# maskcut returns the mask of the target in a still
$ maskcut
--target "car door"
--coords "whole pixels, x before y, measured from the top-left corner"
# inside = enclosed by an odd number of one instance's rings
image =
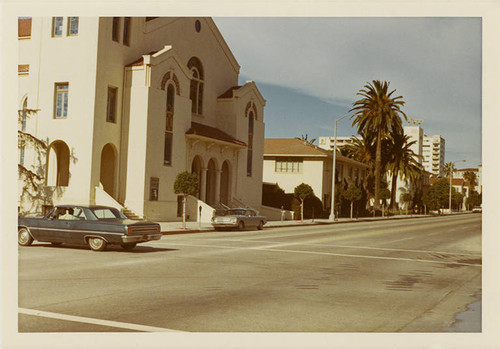
[[[64,242],[66,232],[69,228],[69,222],[61,220],[57,218],[50,220],[44,220],[40,225],[40,241],[59,242]]]
[[[60,221],[61,228],[59,231],[59,237],[62,242],[80,244],[85,243],[84,236],[87,232],[85,230],[86,222],[86,218],[82,208],[78,207],[73,207],[71,211],[71,215],[63,218],[61,216]]]

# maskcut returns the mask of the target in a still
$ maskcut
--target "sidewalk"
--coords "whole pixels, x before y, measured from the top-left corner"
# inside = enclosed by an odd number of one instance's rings
[[[334,223],[327,219],[306,219],[303,223],[299,220],[274,221],[270,221],[265,224],[264,229],[275,228],[280,227],[301,226],[321,225],[346,223],[355,222],[360,222],[403,219],[437,217],[443,217],[448,215],[413,215],[403,215],[387,217],[369,217],[353,218],[352,220],[349,218],[338,218]],[[186,222],[186,229],[182,229],[182,221],[176,222],[158,222],[161,227],[161,231],[164,235],[206,232],[216,231],[215,230],[210,223],[206,223],[192,222],[193,221]],[[460,212],[458,213],[454,213],[452,215],[472,213],[470,212]]]

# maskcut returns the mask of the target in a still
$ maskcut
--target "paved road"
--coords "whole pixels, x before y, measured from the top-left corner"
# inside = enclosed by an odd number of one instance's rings
[[[131,253],[112,247],[105,252],[95,253],[84,247],[69,246],[57,247],[40,243],[19,249],[19,332],[134,331],[257,332],[441,332],[452,328],[456,315],[478,300],[481,293],[481,214],[459,216],[299,227],[264,229],[264,231],[216,232],[165,236],[159,241],[140,245]],[[480,310],[477,314],[457,331],[480,331]]]

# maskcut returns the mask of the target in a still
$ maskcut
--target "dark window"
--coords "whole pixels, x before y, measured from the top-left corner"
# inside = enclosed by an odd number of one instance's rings
[[[182,217],[183,207],[183,197],[184,196],[180,195],[178,196],[177,197],[177,217]]]
[[[202,115],[203,111],[203,100],[204,74],[203,69],[199,60],[195,56],[188,61],[188,67],[192,73],[192,77],[190,85],[190,98],[192,102],[192,113],[195,114]]]
[[[159,178],[155,177],[151,177],[150,182],[150,201],[158,201],[159,189]]]
[[[172,165],[172,153],[173,131],[174,109],[174,104],[175,90],[173,85],[169,84],[167,88],[166,111],[166,122],[165,133],[164,156],[164,165]]]
[[[248,142],[247,163],[247,176],[252,176],[253,154],[253,143],[254,121],[254,115],[253,111],[250,111],[248,115],[249,120],[248,133]]]
[[[119,32],[120,18],[118,17],[113,17],[112,28],[112,40],[118,42],[119,42]]]
[[[201,30],[201,22],[198,20],[196,20],[195,23],[195,28],[196,32],[200,32]]]
[[[167,165],[171,165],[172,163],[171,159],[172,155],[172,133],[168,132],[165,132],[165,136],[164,155],[164,164]]]
[[[68,101],[69,83],[56,83],[55,86],[55,118],[63,118],[67,117],[68,111]]]
[[[23,131],[27,131],[26,130],[27,114],[27,110],[28,98],[25,98],[24,102],[23,103],[21,126],[21,130]]]
[[[79,19],[79,17],[68,17],[68,36],[73,36],[78,35]]]
[[[116,121],[116,115],[117,95],[117,88],[112,87],[108,87],[107,109],[107,114],[106,121],[115,123]]]
[[[57,37],[62,36],[63,26],[63,17],[53,17],[53,22],[52,35],[53,37]]]
[[[130,17],[126,17],[124,18],[123,35],[123,44],[129,46],[130,44],[130,27],[131,19]]]

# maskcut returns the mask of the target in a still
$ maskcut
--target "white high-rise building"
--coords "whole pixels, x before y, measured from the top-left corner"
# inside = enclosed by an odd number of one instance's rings
[[[445,152],[445,140],[439,135],[428,136],[424,135],[423,148],[423,163],[424,169],[434,175],[439,176],[444,176]]]
[[[319,147],[326,150],[333,150],[334,148],[334,137],[319,137]],[[347,137],[339,137],[338,135],[337,140],[337,148],[339,148],[345,145],[353,143],[352,142],[352,137],[356,137],[355,136]]]
[[[445,150],[445,139],[439,135],[426,136],[421,125],[423,120],[412,119],[408,119],[409,125],[404,126],[404,134],[410,137],[410,141],[415,141],[411,148],[418,157],[417,159],[418,163],[424,167],[425,171],[437,176],[444,176]],[[319,147],[328,150],[333,150],[334,146],[334,137],[319,137]],[[337,137],[337,147],[339,148],[345,145],[352,143],[352,138],[357,136],[353,136],[349,137]]]
[[[409,142],[416,141],[410,148],[417,156],[417,161],[421,166],[423,161],[422,157],[423,151],[424,135],[422,127],[421,129],[422,120],[410,119],[407,121],[411,124],[404,127],[404,134],[410,137]]]

